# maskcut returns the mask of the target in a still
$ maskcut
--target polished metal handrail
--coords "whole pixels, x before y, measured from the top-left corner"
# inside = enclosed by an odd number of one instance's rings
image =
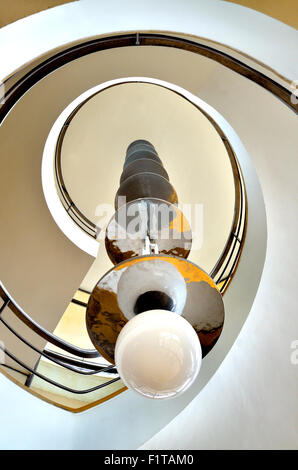
[[[134,46],[155,46],[174,48],[187,51],[207,57],[213,61],[217,62],[263,87],[282,101],[283,103],[296,112],[297,106],[291,99],[292,92],[279,83],[258,70],[223,51],[220,51],[211,46],[188,39],[161,33],[157,33],[137,32],[96,38],[83,43],[79,43],[58,52],[39,63],[26,73],[10,86],[9,81],[16,73],[7,78],[5,82],[5,92],[0,101],[0,104],[3,109],[3,113],[0,113],[0,122],[7,112],[28,89],[44,77],[58,68],[72,61],[89,54],[100,51],[116,48]]]
[[[89,375],[91,375],[104,372],[104,373],[113,374],[117,373],[117,370],[114,365],[105,366],[89,361],[82,360],[75,358],[47,349],[43,351],[51,358],[58,359],[60,363],[73,365],[75,367],[75,371],[83,369],[87,371],[93,371]],[[82,374],[87,375],[89,374]]]
[[[0,309],[0,322],[17,338],[28,347],[40,355],[40,357],[44,357],[53,363],[73,372],[83,375],[93,375],[102,372],[106,372],[110,371],[116,373],[116,368],[112,365],[104,367],[94,364],[93,369],[90,362],[87,366],[83,361],[77,361],[77,367],[72,367],[69,363],[71,362],[70,358],[66,358],[66,357],[50,351],[42,351],[29,342],[12,327],[2,316],[5,309],[11,305],[11,301],[8,297],[4,302]],[[119,376],[104,383],[88,389],[80,390],[69,387],[53,380],[40,373],[36,370],[26,364],[18,358],[4,346],[0,342],[0,349],[12,360],[24,369],[28,371],[32,376],[36,376],[50,384],[68,392],[76,394],[87,394],[96,391],[121,379]],[[87,368],[92,370],[82,370]]]
[[[1,315],[2,311],[0,313],[0,322],[14,335],[22,342],[31,349],[35,351],[35,352],[56,364],[61,366],[71,371],[79,373],[83,375],[90,375],[95,374],[99,372],[103,372],[108,371],[115,368],[111,365],[106,367],[94,367],[91,371],[87,372],[82,371],[68,365],[69,361],[61,359],[64,356],[57,354],[55,354],[46,350],[42,351],[36,347],[28,341],[21,335],[10,325],[8,323]],[[80,362],[76,361],[79,367],[83,367],[84,362]],[[3,305],[6,307],[9,302]]]
[[[99,352],[95,350],[89,350],[77,347],[63,340],[47,330],[40,325],[21,309],[8,293],[5,289],[3,285],[0,280],[0,296],[4,302],[3,306],[8,306],[13,313],[28,327],[37,334],[48,342],[65,351],[76,356],[84,358],[94,358],[99,357]],[[1,314],[1,308],[0,311]]]
[[[81,390],[73,389],[55,381],[41,374],[27,365],[4,347],[0,343],[0,348],[6,355],[20,366],[29,372],[33,375],[36,376],[50,384],[68,392],[76,394],[85,394],[90,393],[96,391],[113,383],[121,379],[117,377],[104,383],[94,387],[87,389]]]
[[[237,210],[237,217],[234,218],[229,238],[223,251],[218,261],[210,273],[210,275],[218,286],[221,293],[224,294],[236,271],[242,251],[245,239],[247,223],[247,201],[245,187],[242,175],[237,161],[237,177],[234,183],[238,186],[237,193],[239,196],[238,200],[239,206]]]

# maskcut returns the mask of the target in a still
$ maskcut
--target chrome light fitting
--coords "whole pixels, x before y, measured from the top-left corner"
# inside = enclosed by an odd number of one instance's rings
[[[115,363],[120,376],[127,387],[148,398],[163,399],[178,396],[187,390],[197,377],[203,357],[213,348],[221,333],[224,320],[224,308],[221,295],[215,283],[204,270],[187,260],[192,245],[192,233],[189,223],[177,206],[179,197],[170,182],[169,177],[153,145],[145,140],[137,140],[129,145],[115,201],[115,212],[106,229],[105,244],[108,255],[115,266],[100,279],[93,290],[88,303],[86,317],[88,333],[96,349],[111,363]]]

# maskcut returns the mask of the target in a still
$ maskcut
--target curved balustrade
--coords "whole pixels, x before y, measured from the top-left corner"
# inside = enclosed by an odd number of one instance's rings
[[[60,348],[77,356],[82,357],[99,357],[99,353],[95,350],[85,350],[72,345],[53,335],[45,330],[30,319],[27,323],[29,317],[17,307],[7,295],[2,287],[0,289],[0,294],[4,301],[0,309],[0,320],[3,325],[25,345],[40,355],[40,357],[44,357],[53,363],[71,371],[83,375],[92,375],[104,372],[116,373],[117,371],[113,365],[103,367],[96,364],[82,362],[82,360],[75,360],[52,351],[44,350],[43,352],[28,341],[13,328],[9,324],[2,316],[5,309],[10,308],[14,313],[18,312],[17,315],[27,326],[37,333],[39,331],[41,336]],[[0,344],[0,349],[11,359],[17,364],[29,372],[32,376],[36,376],[50,384],[55,386],[63,390],[76,394],[85,394],[93,392],[120,380],[119,376],[100,385],[88,389],[80,390],[74,389],[52,380],[30,367]],[[34,324],[34,328],[30,327]],[[46,331],[46,338],[44,334]],[[75,367],[69,364],[75,365]],[[41,328],[38,330],[37,327]]]
[[[91,362],[83,362],[83,359],[97,358],[100,354],[95,350],[88,350],[77,347],[52,334],[36,322],[17,305],[1,283],[0,286],[0,296],[4,302],[0,310],[0,322],[24,344],[53,363],[71,371],[83,375],[91,375],[106,371],[113,374],[117,372],[113,365],[105,367],[100,366]],[[215,281],[221,293],[224,294],[237,268],[245,238],[247,211],[245,189],[239,166],[234,152],[225,136],[215,122],[205,113],[206,117],[211,121],[220,135],[230,157],[233,170],[235,186],[235,207],[232,228],[222,254],[210,274]],[[76,58],[94,51],[115,47],[130,46],[135,46],[135,34],[109,38],[103,38],[73,47],[56,55],[40,64],[6,90],[5,101],[0,108],[0,122],[25,92],[38,81],[52,71],[64,64]],[[137,38],[144,45],[175,47],[187,50],[207,56],[222,63],[262,85],[289,105],[289,93],[283,87],[256,71],[252,74],[253,69],[230,57],[211,48],[186,40],[162,35],[142,34]],[[59,137],[56,152],[55,165],[58,188],[65,209],[77,224],[91,236],[96,238],[97,234],[95,225],[84,216],[75,205],[67,192],[58,163],[63,137],[69,123],[65,123]],[[31,330],[51,344],[76,357],[70,357],[47,350],[41,351],[29,342],[6,322],[2,315],[7,307]],[[11,352],[3,348],[6,355],[31,374],[38,377],[56,387],[75,394],[86,394],[104,387],[121,379],[117,376],[103,384],[88,389],[76,390],[54,381],[28,366]]]
[[[38,335],[44,339],[48,342],[73,355],[84,358],[94,358],[99,357],[99,353],[95,350],[88,350],[77,347],[59,338],[44,328],[36,322],[28,315],[16,304],[0,282],[0,296],[4,302],[0,310],[0,315],[5,307],[9,307],[18,318],[28,327]]]

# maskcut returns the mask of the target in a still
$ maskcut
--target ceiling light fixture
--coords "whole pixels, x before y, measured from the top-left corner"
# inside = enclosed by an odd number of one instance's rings
[[[175,397],[186,391],[198,376],[202,359],[214,346],[222,330],[224,319],[224,308],[221,295],[216,285],[206,272],[186,259],[191,249],[192,235],[189,223],[177,206],[178,196],[153,145],[145,140],[136,140],[129,145],[115,201],[116,212],[107,226],[105,241],[107,253],[115,266],[100,279],[93,290],[88,303],[86,316],[87,330],[94,345],[105,358],[116,365],[119,374],[126,386],[147,398],[162,399]]]

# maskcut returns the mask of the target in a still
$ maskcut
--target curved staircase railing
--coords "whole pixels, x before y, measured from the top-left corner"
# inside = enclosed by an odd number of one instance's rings
[[[84,376],[93,375],[102,372],[113,374],[117,373],[114,365],[103,367],[92,362],[85,362],[85,359],[94,359],[100,357],[98,351],[79,348],[61,339],[45,329],[23,311],[9,294],[0,282],[0,296],[4,302],[0,309],[0,321],[19,341],[42,357],[61,367]],[[210,274],[218,286],[220,292],[224,294],[236,271],[244,244],[246,228],[247,210],[245,187],[237,159],[227,139],[215,122],[213,123],[220,135],[230,157],[233,170],[235,186],[235,207],[232,227],[224,249],[219,259]],[[4,119],[18,99],[31,87],[49,73],[77,57],[99,50],[116,47],[129,46],[135,47],[135,33],[111,38],[102,38],[78,45],[59,53],[39,64],[14,83],[11,87],[7,86],[3,104],[0,108],[0,122]],[[188,40],[163,35],[151,34],[138,34],[138,39],[144,45],[175,47],[206,55],[216,61],[229,63],[229,67],[250,78],[253,69],[221,52]],[[42,351],[28,341],[3,318],[4,309],[9,309],[35,334],[73,357],[46,349]],[[31,375],[35,376],[56,387],[75,394],[87,394],[120,380],[119,375],[104,383],[88,389],[74,389],[43,375],[29,366],[0,344],[1,348],[8,357]],[[59,172],[56,167],[59,189],[64,202],[63,205],[75,222],[91,236],[96,238],[96,227],[75,206],[61,180]],[[266,77],[266,84],[258,71],[254,71],[257,75],[254,80],[278,96],[289,105],[287,90]],[[62,148],[58,144],[56,157]],[[62,131],[61,138],[65,131],[66,127]]]

